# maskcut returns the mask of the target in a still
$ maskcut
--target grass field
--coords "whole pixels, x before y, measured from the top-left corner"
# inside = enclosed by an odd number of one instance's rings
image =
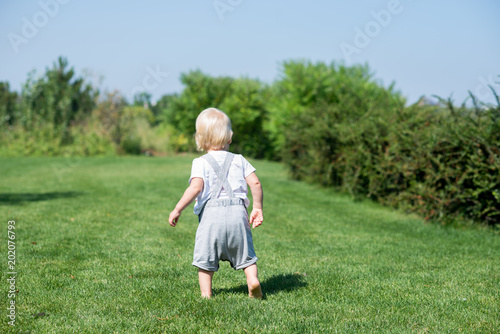
[[[260,276],[266,299],[261,301],[248,299],[243,272],[233,270],[224,262],[214,278],[214,299],[205,301],[200,298],[196,269],[191,265],[197,219],[192,213],[192,206],[184,212],[176,229],[168,226],[167,217],[187,185],[192,156],[161,158],[134,157],[112,158],[32,158],[0,159],[0,211],[2,288],[0,333],[33,333],[393,333],[500,333],[500,236],[487,229],[455,229],[425,223],[419,219],[369,202],[354,202],[350,197],[303,183],[288,180],[281,164],[252,160],[265,190],[265,223],[253,231]],[[15,220],[16,319],[14,327],[8,325],[9,286],[7,280],[8,220]]]

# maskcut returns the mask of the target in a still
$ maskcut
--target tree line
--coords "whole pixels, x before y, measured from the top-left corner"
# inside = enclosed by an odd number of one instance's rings
[[[216,107],[226,112],[232,120],[234,135],[231,150],[253,158],[284,161],[293,178],[337,188],[358,197],[368,197],[390,206],[417,212],[426,218],[444,223],[467,220],[492,225],[500,224],[500,99],[491,86],[497,105],[484,104],[470,93],[471,107],[464,103],[456,107],[452,100],[437,98],[438,103],[429,103],[425,98],[410,106],[393,84],[386,87],[376,80],[367,65],[348,66],[333,62],[284,61],[281,66],[279,79],[268,85],[256,79],[208,75],[198,70],[183,73],[180,79],[185,88],[179,93],[164,96],[152,105],[150,95],[144,92],[137,95],[129,102],[119,92],[103,93],[76,73],[64,58],[60,58],[39,78],[30,73],[20,93],[11,90],[7,82],[0,82],[0,156],[52,155],[77,156],[123,154],[167,154],[196,151],[193,137],[195,120],[200,111],[210,106]]]

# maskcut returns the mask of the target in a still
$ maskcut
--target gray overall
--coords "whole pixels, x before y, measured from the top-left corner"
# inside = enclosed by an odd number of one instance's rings
[[[228,152],[221,168],[214,158],[209,154],[203,156],[210,164],[217,176],[217,182],[212,187],[211,197],[206,203],[199,216],[199,226],[197,230],[193,260],[193,266],[209,271],[217,271],[219,267],[219,261],[229,261],[234,270],[243,269],[255,263],[257,259],[254,250],[251,231],[248,219],[248,214],[243,199],[235,197],[227,177],[234,154]],[[224,187],[229,198],[223,199],[218,199],[219,194]]]

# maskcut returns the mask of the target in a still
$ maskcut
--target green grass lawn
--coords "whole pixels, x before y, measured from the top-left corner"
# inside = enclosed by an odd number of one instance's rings
[[[191,265],[197,219],[190,206],[183,214],[177,228],[168,226],[167,217],[188,184],[192,156],[161,158],[133,157],[111,158],[26,158],[0,159],[0,211],[2,288],[0,332],[63,333],[351,333],[365,332],[388,333],[500,333],[500,237],[490,230],[445,228],[369,202],[355,202],[350,197],[287,179],[283,166],[276,163],[253,161],[263,185],[265,194],[264,224],[253,231],[260,276],[266,299],[261,301],[248,299],[243,271],[233,271],[226,262],[214,277],[214,299],[200,299],[196,268]],[[8,325],[7,249],[8,222],[13,218],[16,222],[16,317],[15,328]]]

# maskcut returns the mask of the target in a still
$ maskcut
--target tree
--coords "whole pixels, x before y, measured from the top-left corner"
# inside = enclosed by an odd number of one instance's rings
[[[156,119],[156,123],[154,124],[157,124],[165,120],[164,118],[168,111],[167,111],[173,102],[174,99],[178,98],[178,94],[169,94],[162,96],[156,103],[156,104],[151,107],[151,111],[152,111]]]
[[[42,125],[51,125],[55,130],[55,134],[65,133],[72,121],[88,116],[94,107],[99,92],[89,84],[85,83],[84,78],[79,77],[75,77],[75,72],[73,68],[68,68],[68,63],[65,58],[59,57],[57,62],[54,63],[52,68],[47,68],[44,76],[40,78],[35,78],[33,71],[29,76],[22,93],[23,98],[22,117],[22,122],[25,127],[30,130]]]
[[[18,96],[16,92],[10,92],[9,82],[0,82],[0,127],[4,125],[12,125],[16,122],[18,108],[17,104]]]
[[[140,106],[146,108],[150,108],[151,106],[151,94],[146,92],[142,92],[135,94],[133,104],[135,106]]]
[[[181,81],[186,87],[179,96],[170,96],[163,101],[166,105],[162,114],[163,120],[170,124],[177,135],[190,141],[190,148],[194,149],[193,135],[195,131],[195,121],[200,112],[208,107],[214,107],[222,110],[231,118],[234,135],[232,145],[232,150],[252,157],[261,158],[271,156],[268,135],[264,129],[267,113],[266,105],[269,94],[268,88],[259,81],[245,78],[234,79],[229,77],[212,77],[199,71],[194,71],[181,75]]]
[[[220,77],[214,78],[204,74],[200,71],[193,71],[181,75],[181,82],[186,86],[180,95],[172,99],[170,104],[165,110],[163,117],[165,121],[172,125],[178,133],[191,137],[195,131],[195,122],[198,115],[201,111],[209,107],[220,107],[226,96],[232,94],[232,85],[233,79],[229,77]]]

